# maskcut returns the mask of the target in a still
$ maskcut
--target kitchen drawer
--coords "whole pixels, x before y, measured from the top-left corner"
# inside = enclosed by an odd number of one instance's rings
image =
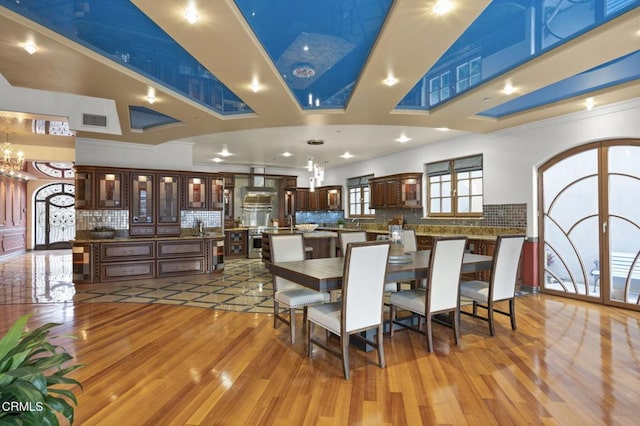
[[[152,278],[155,276],[154,271],[154,261],[129,262],[107,263],[101,263],[101,281],[119,281],[125,279],[137,279]]]
[[[159,277],[175,275],[183,275],[191,273],[196,274],[200,274],[205,272],[205,261],[203,257],[198,258],[173,259],[159,260],[157,262],[157,276]]]
[[[198,256],[204,256],[204,240],[200,239],[194,239],[192,240],[170,241],[159,241],[157,244],[157,258],[164,258]]]
[[[181,232],[181,229],[179,225],[159,225],[156,229],[156,234],[158,237],[167,236],[180,236]]]
[[[133,227],[132,225],[129,230],[129,235],[133,237],[139,236],[144,237],[151,237],[155,236],[155,227],[153,226],[137,226]]]
[[[100,243],[100,258],[102,262],[109,262],[123,260],[133,260],[154,259],[154,241],[148,241],[149,242],[117,243]]]

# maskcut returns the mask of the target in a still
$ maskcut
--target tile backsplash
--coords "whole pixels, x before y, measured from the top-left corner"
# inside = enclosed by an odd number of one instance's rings
[[[412,225],[432,225],[476,227],[490,227],[519,228],[526,229],[527,225],[527,207],[525,203],[520,204],[483,205],[483,217],[475,218],[423,218],[421,209],[393,209],[377,210],[375,216],[374,222],[386,223],[397,215],[403,215],[406,223]]]
[[[97,227],[108,227],[117,230],[127,230],[129,227],[129,212],[125,210],[76,210],[76,231],[83,231],[91,230]],[[192,228],[198,220],[203,222],[206,228],[218,228],[222,227],[222,211],[188,211],[181,211],[181,228]]]

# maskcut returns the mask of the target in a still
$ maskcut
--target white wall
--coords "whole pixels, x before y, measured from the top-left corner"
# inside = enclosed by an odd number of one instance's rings
[[[332,169],[327,172],[327,185],[344,183],[347,178],[373,173],[377,176],[406,172],[421,172],[425,163],[482,153],[484,160],[484,204],[527,203],[527,235],[534,238],[538,235],[536,215],[537,207],[537,168],[550,158],[572,147],[599,140],[626,138],[640,138],[640,97],[610,106],[542,121],[489,134],[473,134],[399,153],[394,155],[354,164],[348,167]]]
[[[148,145],[99,140],[83,138],[76,138],[76,165],[112,166],[117,167],[174,170],[190,171],[193,167],[192,154],[192,143],[180,142],[170,142],[157,145]]]

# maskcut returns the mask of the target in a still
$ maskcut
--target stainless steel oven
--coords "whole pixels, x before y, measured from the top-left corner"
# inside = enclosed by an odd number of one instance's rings
[[[248,234],[248,258],[261,258],[262,254],[262,229],[256,228],[258,229],[249,229]]]

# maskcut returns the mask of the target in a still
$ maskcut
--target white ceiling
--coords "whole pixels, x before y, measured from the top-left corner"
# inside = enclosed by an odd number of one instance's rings
[[[73,124],[83,109],[98,107],[119,125],[120,134],[97,133],[77,125],[74,129],[79,137],[145,144],[159,144],[171,141],[193,142],[193,164],[214,164],[209,161],[226,146],[233,155],[226,158],[224,164],[258,164],[286,168],[301,168],[309,155],[326,162],[329,168],[380,156],[472,132],[485,133],[550,117],[583,110],[586,96],[593,96],[597,106],[640,96],[640,82],[634,82],[499,119],[481,118],[476,113],[638,50],[640,46],[640,10],[636,9],[497,78],[478,87],[432,111],[398,111],[393,108],[488,4],[489,0],[461,1],[453,14],[445,17],[433,17],[424,0],[395,1],[345,110],[302,110],[231,0],[200,2],[200,22],[192,27],[183,18],[185,2],[172,0],[130,0],[254,110],[250,116],[222,116],[171,90],[0,6],[0,73],[9,84],[0,86],[0,109],[10,114],[64,116]],[[141,132],[130,129],[128,106],[144,104],[149,88],[155,88],[157,102],[151,108],[183,122]],[[75,104],[72,97],[61,102],[56,94],[77,95],[96,99],[96,103]],[[19,47],[27,40],[34,40],[41,49],[30,56]],[[391,71],[400,81],[390,88],[381,83]],[[516,94],[504,95],[501,89],[508,80],[517,88]],[[254,78],[259,79],[263,89],[255,93],[249,87]],[[324,139],[325,145],[318,147],[307,146],[306,140]],[[17,89],[34,89],[27,97],[15,95]],[[404,134],[412,140],[402,144],[394,140]],[[338,157],[346,151],[355,156],[349,160]],[[290,158],[280,156],[285,150],[294,153]],[[447,133],[435,129],[441,127],[451,128]]]

